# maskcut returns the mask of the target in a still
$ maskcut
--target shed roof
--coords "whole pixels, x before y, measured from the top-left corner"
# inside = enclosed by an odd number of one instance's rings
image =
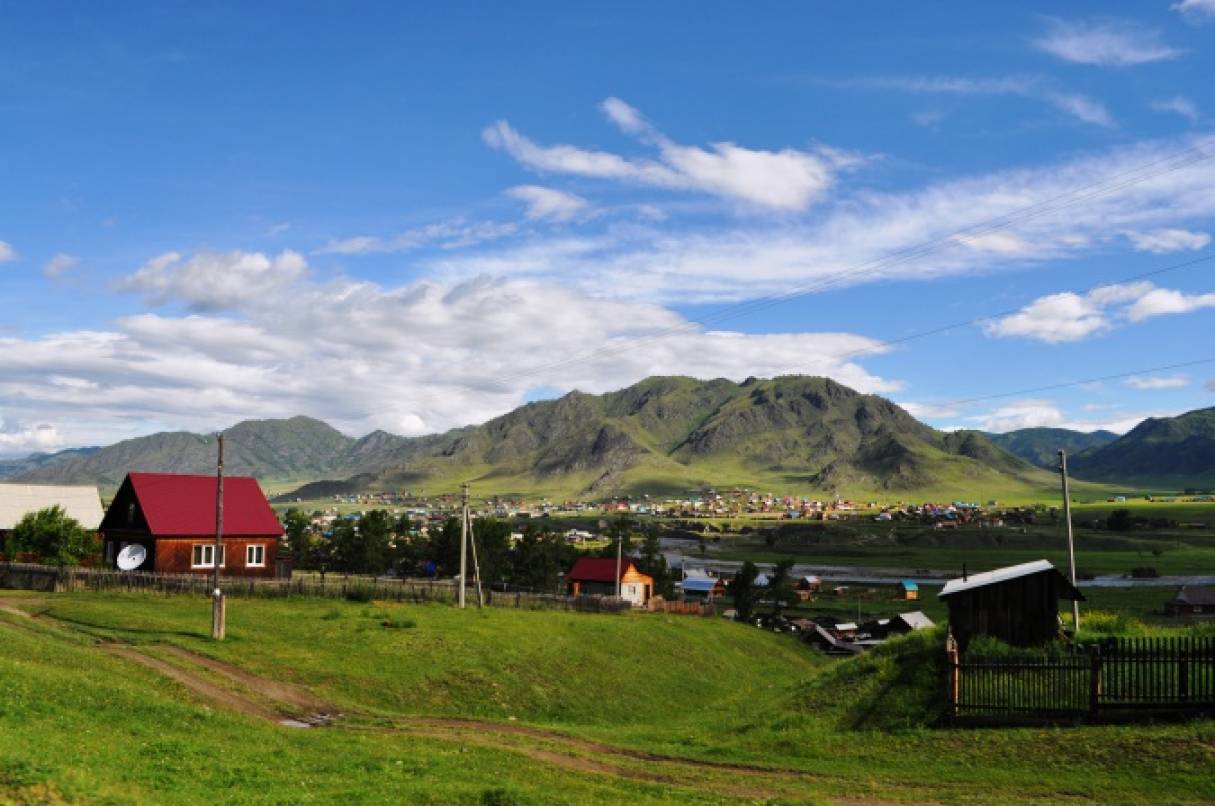
[[[104,517],[97,488],[92,486],[11,484],[0,484],[0,530],[9,531],[27,514],[58,505],[72,518],[88,529],[97,529]]]
[[[616,583],[618,579],[616,572],[616,559],[611,557],[605,558],[588,558],[584,557],[577,559],[567,576],[567,580],[582,582],[599,582]],[[623,558],[620,562],[620,576],[621,578],[635,565],[630,558]]]
[[[934,626],[934,622],[921,611],[912,611],[906,613],[898,614],[896,617],[913,630],[926,629],[930,628]]]
[[[1202,606],[1215,605],[1215,587],[1209,586],[1183,586],[1178,593],[1170,602],[1174,604],[1196,606]]]
[[[918,584],[913,580],[902,580],[900,583],[901,588],[905,591],[918,591]]]
[[[214,536],[216,529],[216,477],[207,475],[197,475],[132,472],[127,477],[152,534],[156,536]],[[223,535],[228,536],[266,536],[283,534],[283,529],[256,480],[245,476],[232,476],[224,478],[223,513]]]
[[[719,579],[708,577],[690,577],[681,583],[682,589],[686,591],[709,592],[715,589],[719,582]]]
[[[938,596],[942,598],[961,592],[1047,571],[1055,570],[1054,566],[1046,559],[1030,562],[975,574],[971,574],[966,577],[954,579],[947,582]]]

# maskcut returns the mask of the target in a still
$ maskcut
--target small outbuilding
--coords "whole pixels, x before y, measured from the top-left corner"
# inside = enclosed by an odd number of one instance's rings
[[[682,581],[681,588],[684,598],[711,600],[725,595],[727,587],[725,579],[719,577],[697,576],[691,576]]]
[[[215,476],[134,472],[127,475],[101,523],[106,564],[116,568],[119,552],[129,544],[139,544],[145,549],[145,558],[137,570],[165,573],[212,573],[217,561],[224,576],[271,577],[276,576],[276,552],[283,529],[255,478],[234,476],[224,478],[222,543],[219,558],[215,558],[216,508],[216,480]]]
[[[988,635],[1017,646],[1030,646],[1045,643],[1059,635],[1058,601],[1062,599],[1084,601],[1083,595],[1046,559],[967,576],[948,581],[938,596],[948,605],[950,632],[964,653],[973,637]]]
[[[566,578],[571,595],[593,595],[616,596],[618,583],[620,596],[636,607],[644,607],[653,593],[653,577],[639,571],[631,559],[625,558],[619,562],[619,576],[616,558],[584,558],[577,559]]]
[[[1165,608],[1168,614],[1175,617],[1198,616],[1215,616],[1215,586],[1183,586],[1173,598],[1166,603]]]
[[[917,582],[913,580],[902,580],[898,586],[899,599],[910,601],[918,600],[919,596],[919,590]]]

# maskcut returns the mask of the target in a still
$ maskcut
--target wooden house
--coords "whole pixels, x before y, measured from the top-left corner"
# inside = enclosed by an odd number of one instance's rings
[[[898,594],[900,599],[910,601],[918,600],[919,596],[918,584],[913,580],[902,580],[898,586]]]
[[[619,562],[619,578],[617,574],[617,560],[613,558],[590,558],[584,557],[577,560],[566,577],[571,595],[593,595],[616,596],[619,582],[620,596],[636,607],[644,607],[653,593],[653,578],[639,571],[631,559],[625,558]]]
[[[90,531],[96,532],[104,516],[97,487],[91,486],[75,486],[5,483],[0,485],[0,542],[6,539],[8,535],[25,516],[57,505],[70,517]]]
[[[138,570],[166,573],[212,573],[215,565],[216,502],[216,480],[214,476],[153,473],[129,473],[101,522],[106,565],[115,566],[119,552],[128,544],[139,543],[146,551],[146,558]],[[255,478],[234,476],[224,478],[222,545],[218,559],[221,576],[275,577],[277,546],[284,531]]]
[[[1166,603],[1165,608],[1169,615],[1178,617],[1193,616],[1215,616],[1215,586],[1183,586],[1173,598]]]
[[[961,577],[947,582],[938,597],[948,605],[950,630],[961,651],[965,651],[973,637],[988,635],[1017,646],[1029,646],[1045,643],[1059,635],[1058,603],[1059,599],[1084,601],[1083,595],[1046,559]]]
[[[681,582],[681,589],[684,597],[690,599],[715,599],[724,596],[727,591],[726,579],[720,577],[698,576],[690,576]]]

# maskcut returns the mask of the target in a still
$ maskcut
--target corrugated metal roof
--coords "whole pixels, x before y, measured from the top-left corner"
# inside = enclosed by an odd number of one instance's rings
[[[128,477],[152,535],[160,536],[215,536],[216,480],[215,476],[153,473],[130,473]],[[281,535],[284,531],[256,480],[252,477],[233,476],[224,478],[223,535],[228,536],[258,536]]]
[[[921,611],[913,611],[900,614],[896,617],[904,622],[907,626],[914,630],[927,629],[935,626],[933,621]]]
[[[916,581],[912,580],[902,580],[900,584],[904,591],[918,591],[918,585]]]
[[[87,529],[96,530],[104,517],[97,487],[81,486],[11,484],[0,484],[0,530],[11,530],[26,514],[57,505],[63,508],[69,517],[74,519]]]
[[[617,562],[615,557],[603,558],[588,558],[584,557],[577,559],[567,576],[567,580],[583,582],[601,582],[614,583],[618,581],[616,574]],[[621,579],[635,564],[628,558],[623,558],[620,562],[620,573]]]
[[[681,586],[683,590],[688,591],[708,592],[713,590],[718,583],[718,579],[707,577],[691,577],[682,581]]]
[[[968,575],[965,579],[959,578],[947,582],[938,596],[941,598],[961,592],[1018,578],[1055,569],[1053,565],[1046,559],[1031,562],[980,573]]]

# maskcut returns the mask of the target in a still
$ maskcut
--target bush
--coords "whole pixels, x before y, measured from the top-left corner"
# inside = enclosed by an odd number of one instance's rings
[[[26,514],[14,527],[6,550],[10,557],[22,552],[27,552],[37,555],[43,562],[54,565],[77,565],[84,559],[96,555],[98,548],[96,535],[83,527],[79,522],[68,516],[62,508],[56,505],[36,512]]]
[[[344,598],[348,601],[363,603],[368,603],[372,601],[374,597],[374,592],[370,587],[360,586],[350,587],[344,594]]]

